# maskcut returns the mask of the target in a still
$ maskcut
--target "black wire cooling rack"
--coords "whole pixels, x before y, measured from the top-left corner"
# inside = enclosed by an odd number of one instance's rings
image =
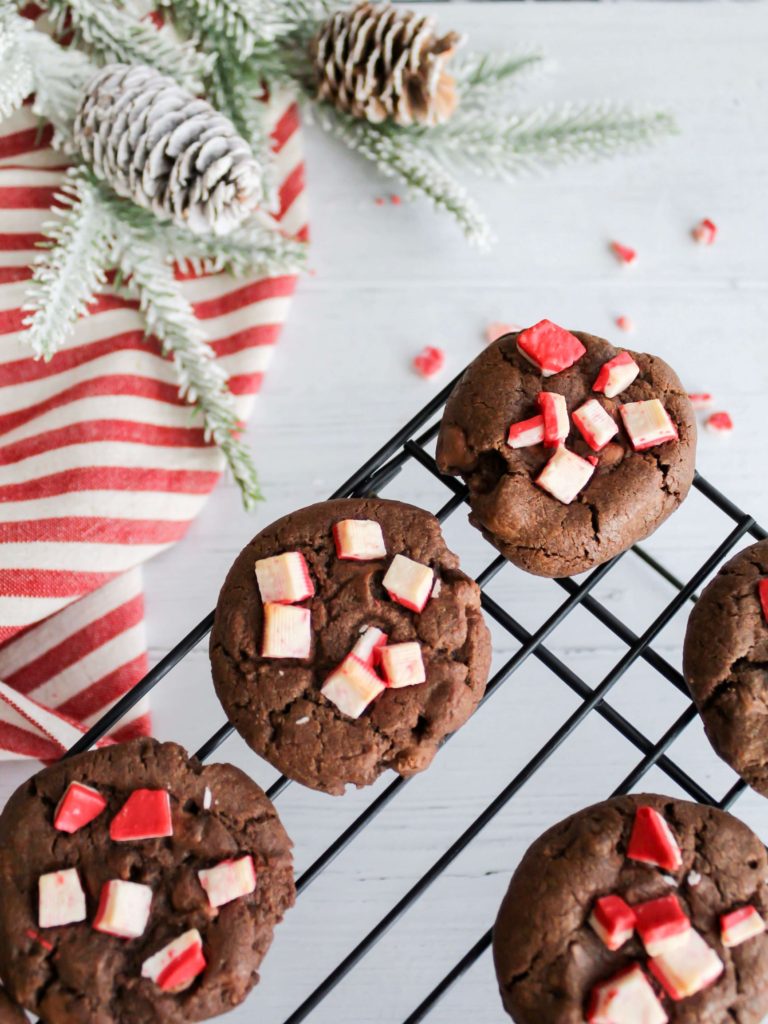
[[[520,646],[490,679],[481,707],[532,655],[579,698],[576,709],[449,847],[314,990],[286,1019],[284,1024],[297,1024],[312,1015],[341,981],[414,904],[592,713],[600,716],[642,754],[612,795],[631,791],[652,767],[660,770],[694,800],[727,810],[746,787],[739,780],[718,799],[667,755],[668,748],[697,716],[680,671],[651,645],[685,603],[696,600],[697,589],[743,538],[765,539],[768,533],[756,522],[697,473],[693,485],[732,525],[726,536],[691,577],[682,581],[639,545],[631,551],[670,585],[675,594],[653,621],[639,636],[591,593],[624,555],[605,563],[578,582],[570,578],[552,581],[565,592],[565,599],[534,632],[529,631],[485,590],[507,561],[488,545],[492,558],[476,578],[481,589],[484,612]],[[443,485],[449,496],[436,515],[442,523],[467,502],[467,488],[458,481],[441,475],[428,448],[438,432],[440,412],[456,382],[452,382],[334,493],[333,498],[378,494],[385,489],[408,463],[416,463]],[[616,683],[639,658],[686,698],[685,709],[655,742],[605,700]],[[547,637],[579,606],[615,635],[627,650],[594,688],[544,645]],[[123,716],[145,696],[210,632],[214,618],[212,611],[72,747],[67,756],[87,750],[115,727]],[[397,776],[297,879],[297,892],[302,893],[409,783]],[[425,1020],[439,1000],[491,946],[490,927],[471,947],[403,1022],[409,1024]],[[204,743],[195,756],[207,760],[234,730],[226,723]],[[292,783],[282,775],[266,792],[273,800]],[[440,771],[439,760],[431,770]]]

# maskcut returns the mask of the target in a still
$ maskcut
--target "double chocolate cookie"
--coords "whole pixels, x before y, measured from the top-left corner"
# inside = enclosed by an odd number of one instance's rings
[[[349,783],[364,787],[389,767],[405,777],[427,768],[443,739],[466,722],[484,693],[491,658],[490,635],[481,615],[479,587],[460,570],[458,558],[446,548],[437,519],[423,510],[398,502],[372,498],[329,501],[290,514],[265,529],[244,548],[230,570],[219,597],[210,646],[214,683],[227,715],[252,748],[289,777],[316,789],[339,795]]]
[[[0,817],[0,973],[12,997],[49,1024],[176,1024],[219,1015],[241,1002],[258,979],[258,968],[271,942],[274,927],[295,899],[290,842],[270,801],[256,784],[234,767],[223,764],[203,766],[177,745],[142,739],[77,756],[39,772],[15,792]]]
[[[768,797],[768,541],[762,541],[743,550],[722,567],[702,593],[689,619],[684,646],[683,668],[686,681],[701,714],[707,734],[717,753],[757,791]]]
[[[768,860],[764,845],[745,825],[723,811],[661,796],[646,795],[617,798],[584,809],[551,828],[532,845],[516,870],[494,928],[494,956],[502,1000],[509,1015],[519,1024],[665,1024],[666,1020],[681,1024],[759,1024],[768,1010],[768,941],[763,920],[768,912]]]
[[[10,998],[6,991],[0,988],[0,1024],[27,1024],[27,1019],[20,1007]]]
[[[446,404],[438,440],[437,461],[442,473],[461,475],[468,485],[472,522],[512,562],[531,573],[554,577],[574,575],[601,563],[648,536],[679,506],[689,491],[694,471],[696,427],[691,404],[674,371],[657,356],[620,351],[603,339],[580,332],[567,332],[546,320],[530,329],[505,335],[490,346],[469,366]]]

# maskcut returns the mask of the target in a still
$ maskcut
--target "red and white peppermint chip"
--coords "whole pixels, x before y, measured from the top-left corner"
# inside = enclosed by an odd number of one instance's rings
[[[753,905],[747,905],[720,916],[721,939],[725,947],[732,948],[742,944],[750,939],[762,934],[766,931],[766,922]]]
[[[71,782],[68,786],[57,806],[54,815],[54,827],[58,830],[71,834],[88,824],[101,814],[107,805],[106,799],[95,789],[78,782]]]
[[[710,947],[696,930],[692,928],[687,931],[684,942],[669,948],[657,957],[652,957],[648,963],[649,968],[671,998],[676,1001],[692,996],[713,984],[722,975],[724,964],[714,949]]]
[[[70,868],[41,875],[38,881],[38,923],[40,928],[58,927],[86,920],[86,900],[77,869]]]
[[[415,371],[421,376],[426,378],[430,378],[436,375],[444,368],[445,362],[445,353],[441,348],[434,346],[426,346],[413,359],[412,364]]]
[[[257,560],[255,564],[255,570],[260,594],[263,603],[282,603],[289,604],[301,602],[314,595],[314,588],[304,556],[299,552],[294,551]]]
[[[563,504],[570,504],[587,484],[594,472],[595,467],[581,457],[561,446],[556,451],[534,482]]]
[[[149,919],[153,894],[149,885],[116,879],[107,882],[102,886],[98,908],[93,923],[93,928],[98,931],[127,939],[139,937],[144,934]]]
[[[695,241],[699,244],[708,246],[713,244],[717,238],[718,230],[716,224],[709,218],[703,218],[692,230],[692,235]]]
[[[112,841],[124,842],[169,837],[173,835],[173,829],[169,793],[164,790],[137,789],[133,791],[111,822],[109,832]]]
[[[329,675],[321,689],[322,694],[345,714],[354,719],[359,718],[371,702],[385,690],[386,686],[373,669],[353,655],[348,655],[340,665]]]
[[[149,978],[163,991],[174,993],[181,992],[190,986],[196,977],[204,971],[207,965],[203,951],[202,937],[197,929],[190,929],[169,943],[156,953],[144,961],[141,972],[142,977]]]
[[[416,612],[421,612],[425,607],[433,586],[434,574],[431,568],[401,554],[396,554],[385,575],[382,582],[391,599],[405,607]]]
[[[378,655],[382,670],[388,686],[392,688],[401,688],[420,684],[426,682],[426,673],[423,661],[421,646],[418,642],[413,641],[389,645],[379,648]]]
[[[628,387],[636,379],[641,369],[627,351],[623,351],[603,364],[593,385],[593,390],[604,395],[608,398],[614,398]]]
[[[684,942],[692,924],[674,894],[637,904],[633,907],[636,917],[636,930],[649,956],[657,956]]]
[[[692,393],[688,394],[688,397],[694,410],[704,410],[710,408],[714,400],[712,393],[699,392],[701,393]]]
[[[728,412],[720,411],[711,414],[705,421],[705,428],[708,432],[719,435],[726,435],[731,433],[734,428],[733,420]]]
[[[540,414],[526,420],[515,423],[510,426],[507,442],[512,449],[517,449],[543,443],[544,439],[544,416]]]
[[[253,892],[256,887],[256,874],[252,855],[245,855],[235,859],[225,859],[212,867],[198,871],[198,878],[211,906],[217,908]]]
[[[652,399],[630,403],[620,406],[620,413],[626,430],[635,451],[643,451],[655,446],[678,439],[677,428],[659,399]]]
[[[386,557],[386,547],[381,526],[378,522],[370,520],[359,520],[347,519],[336,523],[333,527],[333,533],[337,556],[342,560],[365,561]]]
[[[572,413],[573,421],[588,445],[596,452],[601,451],[619,431],[619,426],[603,406],[595,399],[590,399]]]
[[[304,660],[310,656],[312,644],[311,612],[309,608],[272,602],[263,604],[264,613],[261,650],[261,656],[265,658],[286,658]]]
[[[586,1018],[588,1024],[667,1024],[668,1018],[646,975],[638,964],[634,964],[603,982],[597,983],[592,992]]]
[[[565,396],[558,393],[543,391],[538,394],[537,400],[543,419],[544,446],[555,448],[567,439],[570,429],[570,424]]]
[[[615,951],[621,948],[633,935],[636,923],[636,916],[634,911],[619,895],[611,894],[597,899],[590,915],[589,922],[593,929],[610,951]]]
[[[632,830],[627,849],[627,858],[655,866],[667,871],[677,871],[682,864],[682,855],[676,839],[668,823],[656,809],[648,806],[639,806],[636,811]]]
[[[569,368],[585,354],[587,348],[571,333],[548,320],[544,319],[531,327],[522,330],[517,337],[517,347],[522,356],[540,370],[543,376],[550,376]]]

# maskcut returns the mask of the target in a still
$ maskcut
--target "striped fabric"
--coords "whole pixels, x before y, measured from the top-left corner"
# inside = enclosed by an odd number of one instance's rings
[[[162,357],[157,343],[143,336],[142,320],[135,305],[108,292],[96,302],[67,347],[47,364],[34,361],[21,340],[22,309],[35,247],[64,169],[59,155],[50,148],[50,131],[41,132],[27,107],[0,125],[0,757],[54,758],[147,671],[140,564],[182,537],[223,471],[220,453],[204,442],[202,429],[178,394],[172,365]],[[287,312],[296,281],[293,276],[243,281],[220,275],[178,277],[229,376],[241,419],[247,418]],[[306,238],[307,226],[300,134],[296,106],[276,96],[268,102],[278,171],[281,225],[287,233]],[[118,739],[148,731],[150,717],[142,704],[121,727]]]

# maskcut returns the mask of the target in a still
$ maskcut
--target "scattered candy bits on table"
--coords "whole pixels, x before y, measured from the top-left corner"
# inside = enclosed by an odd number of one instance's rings
[[[610,249],[620,263],[628,265],[635,263],[637,259],[637,251],[617,241],[610,242]]]
[[[421,376],[428,379],[435,376],[443,370],[445,363],[445,353],[441,348],[434,346],[425,346],[413,359],[412,364],[415,371]]]
[[[708,246],[713,245],[717,237],[718,231],[716,224],[710,218],[704,218],[693,228],[691,233],[693,238],[698,244]]]
[[[694,995],[714,983],[724,971],[724,965],[719,955],[694,928],[677,895],[669,895],[630,906],[619,894],[607,894],[596,899],[588,918],[589,925],[609,951],[617,952],[637,933],[648,957],[646,967],[670,999],[678,1001]],[[666,1024],[669,1018],[642,964],[635,962],[594,986],[589,997],[586,1019],[589,1024]],[[626,853],[627,858],[664,871],[677,871],[682,865],[682,854],[674,833],[662,814],[653,807],[639,806],[636,811]],[[751,904],[723,913],[719,920],[721,941],[726,948],[737,946],[764,933],[767,926],[758,911]],[[692,888],[701,882],[701,874],[692,870],[686,878]]]
[[[146,931],[152,911],[153,893],[151,886],[118,878],[103,883],[92,925],[93,930],[124,940],[139,939]],[[164,790],[137,789],[132,792],[110,822],[108,832],[113,843],[172,837],[174,833],[169,794]],[[174,994],[187,989],[206,967],[202,936],[196,928],[180,935],[144,961],[140,975],[153,981],[162,991]],[[38,925],[41,930],[85,922],[88,918],[85,894],[77,867],[72,867],[43,874],[38,879]],[[250,894],[256,890],[256,871],[252,855],[226,859],[197,872],[199,882],[213,910]],[[107,799],[94,788],[79,782],[71,782],[54,811],[53,822],[55,830],[71,834],[93,823],[107,807]],[[54,948],[43,936],[30,929],[29,936],[47,950]],[[202,803],[207,811],[213,802],[210,789],[206,787]]]
[[[599,457],[590,455],[586,460],[565,446],[571,430],[570,418],[593,452],[599,452],[620,432],[620,425],[597,398],[589,399],[569,415],[565,398],[557,392],[542,390],[537,397],[539,414],[510,425],[506,441],[512,449],[517,449],[542,444],[555,452],[533,482],[564,504],[570,504],[589,482],[599,464]],[[575,364],[587,351],[576,336],[548,320],[543,320],[518,334],[517,347],[521,355],[548,379]],[[665,408],[657,398],[618,406],[621,420],[634,450],[638,452],[678,438],[677,430]],[[612,400],[631,385],[640,372],[639,366],[627,352],[620,352],[601,366],[592,389]]]
[[[343,713],[352,718],[359,718],[373,701],[386,690],[418,685],[427,681],[421,645],[415,641],[390,644],[388,635],[376,626],[365,624],[350,651],[324,681],[320,692]],[[261,657],[305,660],[310,656],[312,644],[311,610],[299,603],[313,596],[315,590],[305,558],[300,552],[292,551],[256,560],[255,573],[264,611]],[[382,586],[392,601],[417,614],[421,613],[431,597],[436,598],[441,591],[433,569],[400,553],[395,553],[382,579]],[[376,521],[347,519],[333,524],[332,533],[336,555],[340,560],[357,562],[386,559],[388,553],[381,525]]]

